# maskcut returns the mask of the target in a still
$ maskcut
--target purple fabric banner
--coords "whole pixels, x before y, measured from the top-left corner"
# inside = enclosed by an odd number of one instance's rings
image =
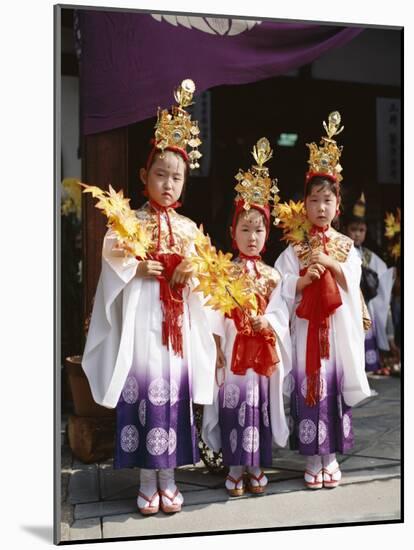
[[[91,134],[131,124],[156,115],[157,106],[168,108],[174,103],[173,90],[185,77],[195,80],[196,93],[218,85],[248,83],[283,74],[314,60],[330,49],[343,45],[361,32],[362,28],[347,28],[329,25],[238,20],[234,19],[117,12],[78,10],[81,47],[80,64],[82,125],[84,134]]]

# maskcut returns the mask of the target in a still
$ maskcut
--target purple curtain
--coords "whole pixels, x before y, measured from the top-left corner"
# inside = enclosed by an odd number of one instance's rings
[[[82,128],[85,134],[91,134],[131,124],[155,115],[158,106],[169,107],[173,104],[173,89],[185,78],[192,78],[196,84],[196,93],[218,85],[248,83],[283,74],[314,60],[324,53],[351,40],[363,30],[362,28],[347,28],[329,25],[238,20],[234,19],[117,12],[78,10],[81,49],[80,56]]]

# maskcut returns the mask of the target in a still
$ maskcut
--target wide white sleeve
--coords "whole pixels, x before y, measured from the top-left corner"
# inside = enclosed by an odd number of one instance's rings
[[[287,306],[289,313],[289,317],[291,318],[295,310],[298,298],[296,291],[297,282],[300,276],[299,271],[299,262],[292,246],[288,246],[279,256],[276,261],[274,266],[282,276],[282,288],[281,290],[282,296]]]
[[[365,335],[363,327],[361,294],[360,294],[361,260],[353,245],[350,250],[346,261],[340,264],[346,281],[347,291],[338,285],[342,301],[342,305],[337,309],[333,316],[333,328],[336,346],[336,361],[343,370],[344,375],[342,392],[345,401],[349,406],[353,406],[364,399],[370,396],[370,390],[365,371],[365,360],[364,343]]]
[[[94,400],[98,403],[109,408],[115,407],[118,399],[118,372],[124,372],[127,367],[128,355],[130,350],[129,333],[124,330],[125,318],[131,320],[133,304],[129,299],[133,294],[137,298],[137,291],[140,285],[134,276],[138,262],[133,258],[124,258],[119,251],[113,250],[116,245],[116,237],[109,231],[104,238],[102,254],[102,268],[96,291],[86,343],[82,359],[82,366],[88,379]],[[121,339],[125,345],[120,355]],[[124,368],[115,369],[122,362]],[[125,295],[126,286],[131,287]]]
[[[190,371],[192,391],[192,398],[194,403],[203,404],[210,404],[213,402],[214,384],[214,379],[216,360],[216,347],[211,326],[206,312],[207,308],[203,305],[201,293],[189,291],[187,299],[187,303],[189,311],[189,319],[190,329],[186,343],[188,362]]]
[[[224,338],[225,330],[225,319],[223,314],[219,311],[214,309],[207,305],[209,297],[205,297],[203,293],[197,292],[198,295],[206,316],[210,329],[212,333],[221,337]],[[191,286],[192,289],[197,286],[193,280]]]
[[[375,331],[378,347],[383,350],[389,351],[389,345],[386,327],[391,298],[392,289],[395,278],[395,268],[392,267],[388,268],[384,261],[380,258],[376,254],[372,253],[371,259],[369,267],[377,273],[379,280],[377,296],[368,302],[368,308],[375,324]]]
[[[269,382],[269,391],[270,413],[273,438],[276,444],[282,447],[286,446],[289,436],[289,430],[284,407],[283,390],[285,378],[292,368],[292,350],[289,325],[289,310],[285,300],[282,294],[282,282],[280,281],[278,285],[271,294],[268,305],[265,312],[265,316],[271,325],[276,334],[276,350],[279,360],[275,371],[271,376]]]

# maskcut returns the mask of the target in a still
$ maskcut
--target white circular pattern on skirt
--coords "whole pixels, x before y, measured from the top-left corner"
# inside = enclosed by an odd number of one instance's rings
[[[314,422],[310,419],[305,419],[300,422],[299,427],[299,437],[300,441],[304,444],[309,444],[313,442],[316,436],[316,426]]]
[[[268,403],[266,400],[262,405],[263,424],[264,424],[265,427],[269,427],[270,424],[268,410]]]
[[[247,384],[246,385],[246,401],[249,406],[256,406],[257,408],[259,401],[259,387],[258,383],[254,380],[248,380]]]
[[[284,393],[289,393],[289,394],[293,392],[296,386],[296,383],[294,375],[291,373],[289,373],[285,379],[283,385],[284,383]]]
[[[327,435],[327,428],[326,424],[323,420],[319,420],[318,425],[318,444],[321,445],[325,442]]]
[[[139,443],[139,435],[137,430],[134,425],[127,425],[122,428],[120,436],[121,447],[124,452],[134,452],[137,450]]]
[[[170,399],[171,405],[173,405],[178,402],[179,388],[177,383],[175,380],[171,380],[170,385]]]
[[[170,428],[169,431],[168,450],[168,454],[171,455],[176,449],[177,441],[177,437],[176,433],[174,429]]]
[[[365,354],[365,359],[367,364],[371,365],[376,363],[377,361],[377,354],[375,350],[367,350]]]
[[[247,402],[243,401],[240,406],[238,414],[238,421],[240,426],[243,427],[244,427],[245,423],[246,411],[246,403]]]
[[[231,408],[235,408],[238,404],[240,396],[240,391],[239,387],[235,384],[229,384],[224,386],[224,400],[223,407]]]
[[[345,413],[343,416],[342,423],[343,421],[343,430],[344,436],[346,439],[350,435],[351,427],[351,421],[349,415]]]
[[[170,397],[170,386],[167,380],[161,378],[157,378],[150,383],[148,390],[148,395],[149,399],[153,405],[158,406],[165,405],[168,401]]]
[[[167,450],[169,443],[169,438],[168,434],[165,429],[161,428],[153,428],[148,432],[146,440],[146,445],[148,452],[152,455],[157,456],[163,454]]]
[[[327,395],[327,386],[326,379],[322,376],[320,376],[319,396],[319,400],[321,401],[325,399]],[[305,377],[302,382],[301,385],[301,392],[303,397],[306,398],[307,392],[307,378]]]
[[[237,447],[237,431],[236,429],[232,429],[229,436],[230,449],[231,448],[232,453],[234,453]]]
[[[290,415],[288,419],[288,424],[289,432],[291,435],[294,431],[295,427],[295,421],[293,417],[291,416]]]
[[[259,445],[259,432],[257,427],[249,426],[243,431],[242,448],[247,452],[257,452]]]
[[[122,396],[125,402],[129,404],[135,403],[138,399],[138,384],[136,379],[132,376],[128,376],[123,388],[122,392]]]
[[[144,399],[142,399],[139,404],[138,411],[139,420],[142,426],[145,426],[146,422],[146,400]]]

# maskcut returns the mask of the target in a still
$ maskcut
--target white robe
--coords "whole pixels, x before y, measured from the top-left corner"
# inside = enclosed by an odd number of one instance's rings
[[[368,302],[367,306],[372,320],[375,326],[375,335],[379,349],[387,351],[390,349],[386,329],[388,313],[389,312],[392,290],[395,278],[395,267],[388,268],[385,262],[377,255],[370,251],[371,255],[368,267],[377,273],[379,281],[377,295]],[[356,248],[357,251],[362,260],[363,248]]]
[[[342,369],[343,381],[342,394],[346,404],[352,407],[371,395],[365,371],[364,342],[364,334],[362,318],[360,289],[361,261],[353,245],[348,254],[346,261],[340,264],[347,283],[347,292],[338,285],[342,301],[342,305],[330,317],[330,327],[329,338],[334,340],[331,351],[334,356],[329,359],[329,366],[338,369]],[[283,277],[282,286],[282,294],[289,308],[292,330],[293,366],[300,374],[300,378],[305,377],[306,365],[306,349],[308,320],[296,317],[296,309],[301,300],[301,294],[296,295],[296,287],[300,269],[300,264],[293,248],[290,244],[276,261],[275,267]]]
[[[269,378],[269,393],[270,417],[273,439],[276,444],[282,447],[286,446],[290,434],[284,409],[283,390],[283,381],[291,369],[291,344],[289,330],[289,313],[281,295],[281,282],[272,292],[264,315],[270,323],[277,336],[276,343],[276,350],[280,361],[277,365],[276,370]],[[219,388],[216,382],[214,390],[214,404],[204,407],[203,416],[202,437],[205,442],[213,451],[218,452],[222,446],[219,422]],[[221,347],[226,359],[226,372],[230,373],[234,341],[237,333],[233,320],[225,318],[216,312],[210,312],[210,322],[213,332],[221,337]]]
[[[159,296],[159,282],[155,279],[143,279],[135,276],[138,262],[135,258],[124,258],[113,250],[116,244],[116,237],[109,231],[104,239],[102,257],[102,269],[95,297],[93,311],[82,361],[82,366],[88,378],[94,400],[98,403],[108,408],[116,407],[134,358],[149,368],[158,368],[157,362],[170,358],[171,368],[175,369],[182,360],[161,344],[161,332],[162,314]],[[185,289],[183,293],[184,309],[182,333],[183,337],[184,359],[187,363],[189,371],[190,395],[195,403],[203,404],[212,403],[216,354],[215,344],[205,312],[198,294]]]

